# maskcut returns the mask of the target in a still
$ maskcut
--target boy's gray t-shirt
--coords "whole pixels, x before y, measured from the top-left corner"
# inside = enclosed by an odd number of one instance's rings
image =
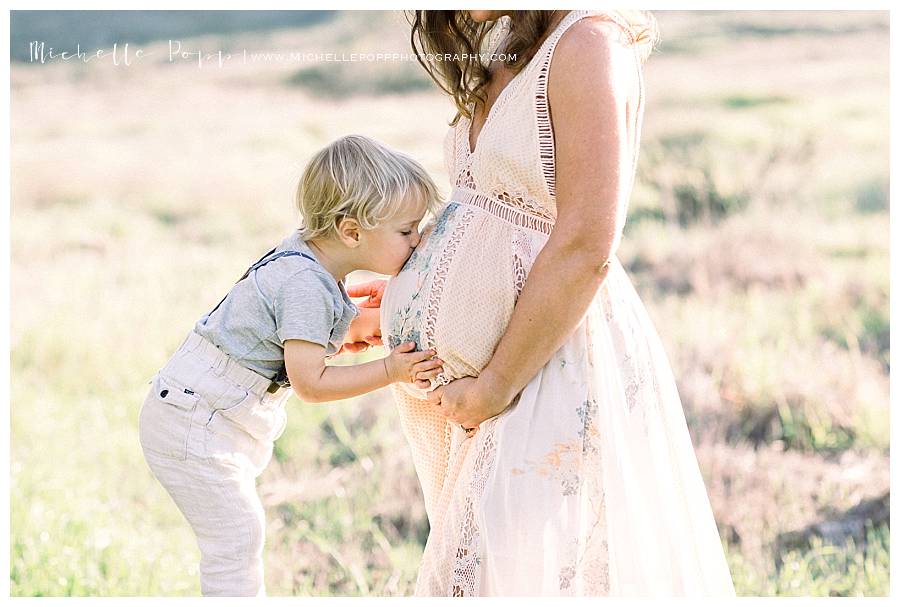
[[[339,351],[351,321],[358,315],[358,310],[341,284],[319,263],[298,255],[291,255],[270,261],[233,286],[219,307],[196,322],[194,330],[209,340],[242,365],[270,379],[275,379],[284,369],[284,341],[291,339],[301,339],[325,346],[327,356]],[[315,254],[301,238],[298,230],[284,239],[273,254],[286,250],[299,251],[316,259]]]

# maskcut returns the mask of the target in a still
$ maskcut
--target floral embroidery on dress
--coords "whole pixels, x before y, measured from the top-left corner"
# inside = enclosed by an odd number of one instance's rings
[[[608,549],[605,510],[605,497],[601,480],[588,475],[587,479],[579,488],[583,499],[587,499],[590,506],[592,525],[588,535],[574,539],[564,563],[559,572],[559,589],[566,594],[609,595]],[[596,399],[590,398],[582,402],[575,410],[581,425],[578,433],[582,440],[582,468],[590,470],[600,470],[599,460],[601,453],[599,443],[600,434],[597,424],[598,403]],[[577,581],[579,587],[574,587]]]
[[[596,425],[597,401],[592,398],[583,402],[580,406],[575,409],[580,421],[580,427],[578,431],[578,435],[582,440],[582,454],[586,455],[590,453],[595,454],[599,452],[599,447],[597,443],[600,433]]]
[[[560,590],[564,590],[569,589],[572,581],[575,575],[575,567],[571,566],[565,566],[560,570],[559,579],[559,586]]]
[[[423,246],[417,247],[402,268],[401,272],[414,272],[416,276],[416,288],[405,306],[394,313],[390,320],[387,338],[388,348],[393,349],[406,341],[415,341],[417,350],[424,350],[424,345],[419,328],[422,324],[422,304],[420,296],[424,285],[431,272],[435,249],[440,243],[448,224],[458,208],[458,204],[450,202],[442,211],[435,221],[423,230],[422,239]]]
[[[568,441],[556,443],[550,451],[546,452],[540,461],[525,460],[525,468],[516,467],[511,470],[512,474],[519,475],[531,472],[539,476],[551,478],[559,482],[564,496],[576,495],[582,486],[582,479],[578,472],[585,466],[585,457],[599,454],[599,443],[600,433],[596,423],[597,403],[596,399],[590,398],[580,403],[574,410],[579,420],[577,433],[577,438]]]
[[[558,587],[562,594],[576,594],[607,595],[609,590],[608,565],[604,493],[598,479],[589,475],[585,478],[578,474],[580,470],[599,470],[600,444],[600,432],[597,424],[598,402],[595,398],[588,398],[580,402],[574,410],[578,420],[577,438],[557,444],[539,461],[526,460],[525,468],[513,468],[511,472],[517,475],[529,472],[553,479],[560,483],[562,496],[570,496],[588,500],[593,524],[587,534],[581,538],[576,538],[568,548],[558,575]]]
[[[565,560],[568,564],[561,567],[559,573],[559,589],[564,594],[580,594],[598,596],[607,596],[610,590],[609,583],[608,543],[607,539],[605,516],[601,512],[596,515],[595,522],[583,543],[576,538],[569,557]],[[572,586],[575,581],[580,581],[582,587],[580,591]],[[601,509],[603,501],[601,493],[600,499]]]
[[[622,358],[622,367],[625,373],[625,396],[629,411],[632,411],[638,400],[639,385],[638,374],[635,368],[635,363],[631,354],[629,353]]]
[[[412,341],[416,343],[416,350],[421,350],[421,342],[419,329],[421,314],[420,310],[413,311],[413,305],[417,299],[415,296],[411,298],[411,302],[392,317],[388,336],[388,344],[390,349],[394,349],[404,342]]]
[[[426,273],[430,270],[431,254],[436,246],[439,238],[444,234],[449,221],[459,207],[457,203],[453,202],[449,202],[434,221],[424,229],[420,240],[426,244],[422,247],[417,247],[404,265],[401,271],[404,271],[412,269],[418,271],[421,275]]]

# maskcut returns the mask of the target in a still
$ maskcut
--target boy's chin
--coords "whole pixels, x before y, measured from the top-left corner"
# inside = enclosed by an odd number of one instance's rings
[[[402,268],[390,270],[370,268],[369,271],[385,276],[393,277],[398,275],[402,269]]]
[[[406,265],[406,259],[404,262],[398,266],[394,267],[395,268],[382,267],[374,268],[376,267],[369,268],[369,271],[379,274],[392,277],[400,274]]]

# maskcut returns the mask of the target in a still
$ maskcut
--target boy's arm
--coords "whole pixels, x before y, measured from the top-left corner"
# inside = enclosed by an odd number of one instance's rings
[[[325,347],[305,340],[289,339],[284,342],[284,357],[287,375],[294,391],[301,400],[308,403],[318,403],[340,400],[357,396],[399,381],[414,383],[419,387],[428,387],[431,383],[425,378],[432,378],[440,372],[440,361],[432,359],[434,351],[412,352],[415,343],[402,344],[387,357],[358,365],[346,366],[325,366]]]

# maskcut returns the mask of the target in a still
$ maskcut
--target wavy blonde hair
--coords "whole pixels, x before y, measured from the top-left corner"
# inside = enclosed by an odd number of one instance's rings
[[[300,235],[303,240],[336,237],[339,220],[347,217],[355,219],[363,229],[372,229],[395,216],[411,193],[424,202],[428,212],[436,213],[441,203],[441,195],[427,171],[412,158],[369,137],[354,134],[341,137],[316,153],[306,166],[296,189],[295,202],[300,214]]]
[[[478,55],[498,21],[474,22],[465,10],[429,11],[406,11],[411,27],[410,42],[419,62],[440,88],[453,98],[458,111],[451,124],[455,124],[462,115],[472,119],[468,106],[472,102],[486,104],[485,88],[490,81],[490,74]],[[510,29],[507,43],[502,50],[507,56],[505,66],[514,72],[520,71],[533,57],[548,34],[555,10],[513,11],[510,17]],[[645,62],[660,39],[655,16],[650,11],[630,10],[610,11],[627,25],[633,44],[637,44],[641,60]],[[443,56],[452,55],[466,58],[452,61],[429,61],[424,58],[429,54]]]

